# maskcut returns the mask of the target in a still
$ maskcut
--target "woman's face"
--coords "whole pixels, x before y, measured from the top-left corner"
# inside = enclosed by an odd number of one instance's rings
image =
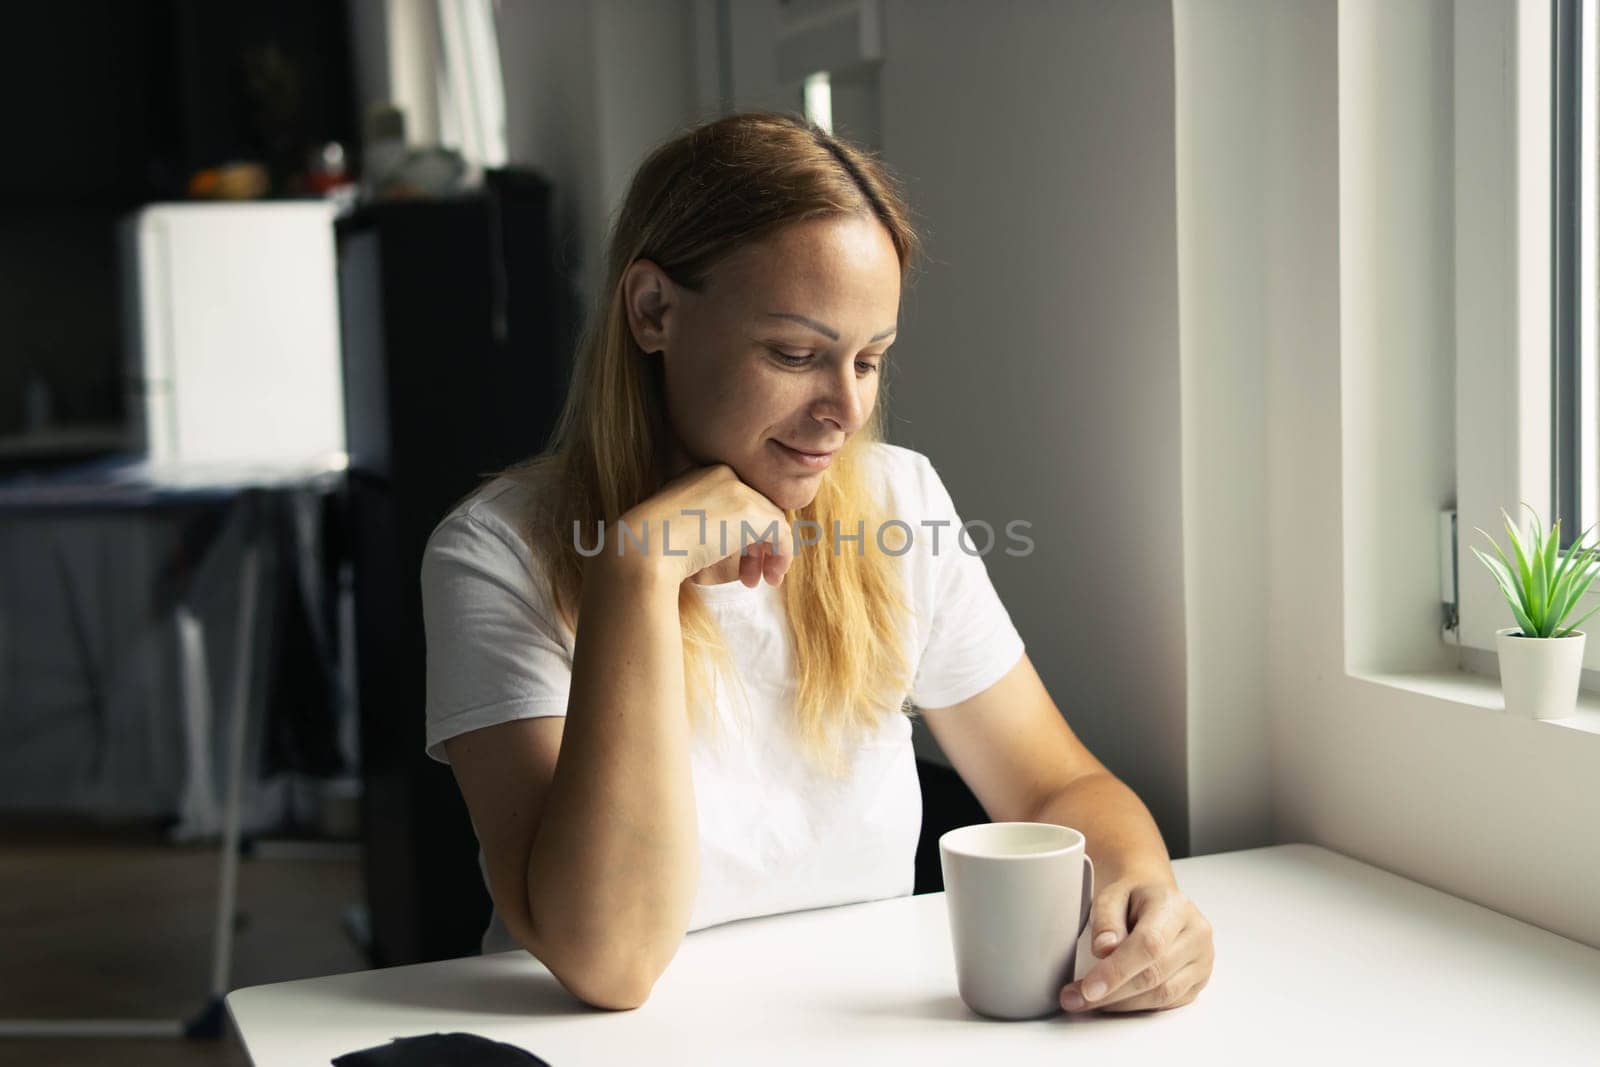
[[[669,476],[693,466],[726,463],[747,483],[784,509],[800,508],[813,499],[832,457],[867,422],[877,399],[880,365],[895,335],[900,293],[900,261],[887,231],[876,219],[851,216],[807,221],[787,226],[767,240],[741,248],[713,268],[700,294],[676,286],[652,262],[640,260],[631,265],[625,283],[630,321],[642,349],[663,358],[668,421],[674,435]]]

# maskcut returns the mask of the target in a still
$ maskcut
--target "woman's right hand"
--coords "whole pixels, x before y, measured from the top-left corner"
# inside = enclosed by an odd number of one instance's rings
[[[768,498],[741,480],[729,465],[719,464],[686,471],[620,517],[630,532],[625,535],[618,523],[606,530],[604,553],[616,557],[620,543],[622,556],[645,557],[654,565],[665,569],[680,583],[731,556],[741,555],[739,579],[753,589],[764,577],[773,586],[780,584],[794,557],[792,534],[785,513]]]

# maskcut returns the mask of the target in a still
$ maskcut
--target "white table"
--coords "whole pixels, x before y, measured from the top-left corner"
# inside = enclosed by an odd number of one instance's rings
[[[257,1067],[327,1063],[336,1055],[419,1033],[466,1031],[525,1047],[557,1067],[590,1065],[983,1064],[1332,1064],[1600,1064],[1600,951],[1321,848],[1284,845],[1182,860],[1175,865],[1181,887],[1214,923],[1217,958],[1211,982],[1192,1005],[1156,1013],[1067,1015],[1026,1022],[994,1022],[971,1013],[957,996],[943,894],[929,894],[741,921],[690,934],[644,1006],[621,1014],[590,1009],[573,999],[530,955],[516,952],[240,989],[226,1003]],[[1080,941],[1079,976],[1093,957]]]

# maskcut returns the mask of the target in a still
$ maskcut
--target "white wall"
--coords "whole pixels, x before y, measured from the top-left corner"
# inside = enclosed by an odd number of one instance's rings
[[[591,5],[595,22],[595,67],[601,171],[599,192],[609,225],[611,213],[620,208],[633,173],[648,151],[695,121],[695,44],[691,6],[686,0],[609,0]]]
[[[634,170],[649,149],[696,119],[695,82],[697,60],[691,0],[522,0],[496,8],[502,67],[506,88],[508,151],[512,163],[532,166],[555,182],[558,229],[565,241],[567,262],[586,301],[592,298],[600,279],[605,236]]]
[[[1294,248],[1284,247],[1283,206],[1270,195],[1282,183],[1272,180],[1295,162],[1292,78],[1268,39],[1274,37],[1275,0],[1176,0],[1175,23],[1177,238],[1179,270],[1184,598],[1186,635],[1188,796],[1192,851],[1197,854],[1262,845],[1271,842],[1269,723],[1265,686],[1267,526],[1266,369],[1280,310],[1289,308],[1283,284],[1295,267]]]
[[[1032,521],[1037,550],[1030,558],[986,557],[989,570],[1050,692],[1084,742],[1147,802],[1174,856],[1187,854],[1184,638],[1172,12],[1168,1],[986,4],[892,0],[884,6],[886,52],[881,81],[883,154],[906,179],[933,261],[907,295],[890,394],[891,438],[930,455],[967,519]]]
[[[496,18],[506,102],[508,156],[514,164],[531,166],[552,181],[555,230],[563,242],[562,257],[571,276],[583,283],[582,270],[598,256],[600,221],[604,212],[595,193],[599,186],[600,155],[596,129],[597,107],[591,60],[594,48],[591,16],[582,5],[566,0],[525,0],[521,3],[498,5]]]
[[[1453,21],[1450,0],[1395,5],[1381,0],[1348,0],[1339,7],[1338,67],[1342,438],[1345,499],[1352,505],[1343,512],[1347,668],[1365,671],[1449,669],[1456,659],[1439,638],[1437,516],[1455,497],[1454,388],[1454,284]]]

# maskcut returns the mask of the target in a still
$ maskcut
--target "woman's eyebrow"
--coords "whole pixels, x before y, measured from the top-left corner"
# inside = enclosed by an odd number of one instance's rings
[[[839,334],[835,330],[808,317],[793,313],[773,312],[767,312],[766,316],[786,319],[801,323],[835,341],[839,341]],[[898,325],[890,327],[871,338],[869,343],[881,340],[895,333]]]

